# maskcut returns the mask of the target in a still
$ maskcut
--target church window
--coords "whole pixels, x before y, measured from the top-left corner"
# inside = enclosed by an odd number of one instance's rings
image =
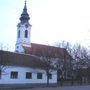
[[[29,37],[28,36],[28,30],[25,30],[25,38]]]
[[[30,72],[26,72],[26,79],[31,79],[32,77],[32,73]]]
[[[15,71],[11,72],[11,79],[17,79],[18,77],[18,72],[13,72]]]
[[[42,73],[37,73],[37,79],[42,79]]]
[[[20,38],[20,29],[18,32],[18,38]]]

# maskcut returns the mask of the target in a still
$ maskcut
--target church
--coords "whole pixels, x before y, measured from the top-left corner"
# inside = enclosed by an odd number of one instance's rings
[[[53,64],[48,68],[50,68],[48,72],[49,74],[49,78],[48,76],[49,82],[50,83],[57,83],[57,70],[55,64],[56,63],[56,59],[63,59],[64,55],[67,59],[67,61],[69,60],[70,56],[67,51],[63,48],[59,48],[52,46],[44,45],[35,43],[31,43],[31,29],[32,25],[29,22],[30,18],[28,13],[27,11],[26,0],[24,6],[23,11],[20,17],[20,21],[17,26],[17,39],[15,47],[15,52],[4,51],[0,50],[0,84],[34,84],[41,83],[46,84],[47,82],[47,75],[46,71],[48,67],[47,65],[46,67],[45,60],[43,63],[43,60],[50,59],[51,57]],[[66,55],[63,54],[66,53]],[[51,66],[53,66],[54,64],[54,67]],[[50,61],[49,62],[50,64]]]

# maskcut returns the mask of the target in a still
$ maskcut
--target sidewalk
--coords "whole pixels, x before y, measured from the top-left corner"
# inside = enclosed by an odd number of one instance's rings
[[[86,86],[71,86],[59,87],[52,87],[54,88],[50,87],[38,88],[26,89],[16,89],[19,90],[90,90],[90,85]]]
[[[8,85],[10,84],[6,85],[8,84],[4,85],[0,85],[0,90],[13,90],[22,89],[20,90],[26,89],[24,90],[28,89],[26,90],[30,89],[41,88],[45,88],[48,86],[45,84],[16,84]],[[87,86],[89,84],[84,84],[80,85],[80,83],[73,83],[73,86],[72,83],[68,82],[64,82],[61,86],[60,82],[59,84],[50,84],[48,87],[50,88],[54,88],[58,87],[63,88],[61,87],[66,87],[69,86],[67,87],[78,86],[85,86],[86,85]]]

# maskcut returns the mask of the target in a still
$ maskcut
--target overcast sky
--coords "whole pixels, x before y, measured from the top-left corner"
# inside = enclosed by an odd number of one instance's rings
[[[31,42],[35,43],[46,44],[51,44],[57,42],[61,42],[59,41],[65,40],[72,43],[80,43],[84,45],[88,45],[89,47],[90,39],[90,0],[27,0],[27,6],[28,12],[30,16],[31,17],[30,22],[32,25],[31,38]],[[22,12],[24,5],[24,1],[26,0],[0,0],[0,45],[3,44],[3,47],[8,44],[8,48],[11,50],[14,50],[16,41],[17,28],[17,24],[20,22],[19,19]]]

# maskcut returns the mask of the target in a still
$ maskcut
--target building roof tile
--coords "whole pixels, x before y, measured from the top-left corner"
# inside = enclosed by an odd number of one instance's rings
[[[25,51],[25,54],[32,54],[38,56],[40,56],[42,52],[43,53],[46,55],[48,54],[49,55],[53,57],[59,58],[57,57],[61,58],[65,58],[64,57],[67,59],[70,59],[71,56],[69,54],[66,50],[67,49],[63,48],[52,46],[39,44],[33,43],[31,43],[31,47],[27,47],[23,46]]]
[[[41,68],[44,69],[45,67],[44,63],[36,56],[32,55],[28,54],[30,55],[25,54],[21,54],[13,52],[4,51],[0,51],[0,65],[7,65],[8,67],[8,65],[12,66],[16,66],[27,67],[37,68]]]

